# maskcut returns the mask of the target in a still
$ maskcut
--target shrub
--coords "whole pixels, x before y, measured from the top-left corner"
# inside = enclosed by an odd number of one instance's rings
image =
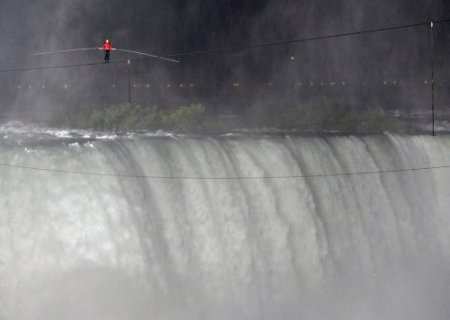
[[[170,110],[159,110],[156,106],[148,107],[144,107],[140,105],[121,104],[104,107],[96,107],[82,108],[82,111],[72,115],[66,115],[63,122],[61,119],[59,122],[72,127],[96,129],[101,130],[132,130],[155,129],[168,129],[178,131],[188,131],[201,128],[205,117],[205,108],[200,104],[194,104],[187,106],[183,106]]]
[[[374,133],[387,131],[400,132],[407,130],[407,124],[398,119],[388,116],[381,108],[373,107],[363,110],[351,107],[325,97],[321,97],[289,107],[281,106],[282,102],[268,101],[250,106],[243,118],[236,117],[231,122],[225,117],[207,115],[205,107],[201,104],[193,104],[181,106],[171,109],[161,109],[156,106],[145,106],[130,104],[120,104],[108,106],[95,106],[83,107],[79,112],[66,114],[54,119],[54,123],[71,127],[118,131],[127,130],[156,130],[161,129],[179,132],[220,132],[232,130],[239,127],[252,128],[270,128],[314,132],[333,131],[351,133]]]

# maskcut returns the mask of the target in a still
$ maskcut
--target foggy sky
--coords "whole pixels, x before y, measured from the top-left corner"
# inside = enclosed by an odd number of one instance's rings
[[[102,58],[97,55],[60,56],[40,59],[29,57],[32,52],[47,50],[97,46],[106,38],[112,38],[114,46],[164,54],[218,48],[240,47],[251,44],[411,23],[450,16],[449,4],[435,0],[414,1],[406,0],[362,0],[318,0],[310,1],[288,0],[262,0],[254,2],[225,0],[215,1],[170,1],[164,0],[123,2],[118,0],[43,0],[36,2],[21,0],[3,0],[0,4],[0,33],[2,37],[0,61],[2,66],[81,62]],[[429,71],[429,45],[426,28],[401,32],[385,33],[353,38],[317,42],[241,52],[237,55],[206,55],[182,58],[183,63],[176,68],[163,64],[151,62],[138,67],[138,71],[151,73],[153,78],[178,81],[193,80],[206,83],[217,83],[216,87],[231,81],[263,82],[267,81],[288,84],[304,79],[328,80],[349,79],[416,77],[427,78]],[[86,80],[84,73],[60,73],[48,76],[58,83],[63,78],[81,78],[90,87],[102,80],[94,79],[91,72]],[[447,38],[442,31],[437,37],[441,47]],[[296,58],[295,63],[288,61],[291,56]],[[19,75],[31,80],[32,75]]]
[[[448,5],[444,1],[428,0],[418,2],[403,0],[392,1],[322,0],[311,1],[285,0],[260,0],[255,4],[248,4],[243,1],[165,1],[161,0],[128,2],[125,6],[123,1],[113,0],[108,1],[102,0],[85,1],[75,0],[44,0],[37,2],[21,0],[4,0],[0,3],[1,17],[2,49],[8,53],[30,49],[47,49],[50,45],[58,48],[86,46],[99,43],[106,37],[110,37],[121,47],[133,47],[138,49],[168,52],[245,44],[249,40],[256,42],[295,38],[304,36],[347,31],[388,25],[409,23],[444,16]],[[2,54],[2,58],[8,57]]]

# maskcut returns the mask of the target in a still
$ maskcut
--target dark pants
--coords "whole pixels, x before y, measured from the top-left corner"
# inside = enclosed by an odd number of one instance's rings
[[[110,52],[109,50],[105,50],[105,58],[104,56],[105,63],[109,63],[110,59]]]

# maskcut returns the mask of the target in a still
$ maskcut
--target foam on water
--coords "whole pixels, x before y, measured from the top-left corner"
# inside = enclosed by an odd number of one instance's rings
[[[63,131],[16,127],[0,129],[0,134],[11,137],[0,142],[0,163],[57,171],[53,172],[1,166],[0,174],[0,309],[5,318],[24,319],[81,319],[94,318],[123,319],[351,319],[448,319],[450,232],[450,169],[400,171],[406,169],[448,166],[450,162],[450,137],[404,136],[340,137],[249,137],[193,138],[178,136],[174,139],[155,139],[152,134],[114,135],[107,139],[101,134],[83,131]],[[174,177],[224,177],[230,180],[182,180]],[[390,173],[332,176],[337,173],[385,171]],[[284,179],[231,179],[235,177],[276,177]],[[312,178],[285,178],[291,176],[309,176],[318,174],[331,175]],[[106,176],[90,175],[82,172],[117,174]],[[20,144],[7,142],[25,136]]]

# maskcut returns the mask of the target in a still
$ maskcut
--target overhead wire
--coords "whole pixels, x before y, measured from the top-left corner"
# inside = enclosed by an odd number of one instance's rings
[[[447,19],[439,19],[430,21],[407,24],[360,30],[356,31],[308,37],[293,39],[275,41],[236,47],[223,48],[219,48],[200,50],[187,51],[161,55],[169,58],[184,57],[199,55],[216,54],[226,54],[261,48],[280,46],[296,44],[314,41],[325,40],[363,35],[389,31],[404,30],[424,26],[428,26],[432,22],[435,24],[450,23],[450,18]],[[90,63],[66,65],[28,67],[18,68],[0,69],[0,73],[11,72],[23,72],[36,70],[55,69],[61,69],[87,66],[104,65],[103,61],[96,63]],[[132,61],[151,59],[158,55],[150,55],[147,57],[143,56]],[[114,63],[130,63],[130,59],[118,61]],[[87,50],[92,48],[84,48]]]
[[[168,57],[178,57],[211,54],[217,54],[235,52],[276,46],[289,45],[314,41],[335,39],[339,38],[350,37],[369,34],[391,31],[397,31],[409,29],[424,26],[430,26],[431,23],[435,24],[450,23],[450,18],[442,18],[440,19],[400,25],[368,29],[356,31],[325,35],[284,40],[255,44],[247,46],[224,48],[207,49],[203,50],[187,51],[171,54],[167,54]]]
[[[33,56],[52,55],[66,53],[73,53],[77,52],[88,51],[99,50],[99,48],[91,47],[87,48],[80,48],[68,49],[53,51],[46,51],[34,53],[32,54]]]
[[[0,163],[0,167],[25,170],[39,172],[54,174],[75,175],[82,176],[103,177],[107,177],[127,179],[142,179],[166,181],[204,181],[209,182],[244,181],[267,180],[290,180],[309,179],[332,178],[346,177],[365,176],[391,174],[398,174],[413,173],[446,169],[450,169],[450,165],[432,166],[417,167],[413,168],[393,169],[372,170],[351,172],[327,173],[323,173],[300,175],[261,176],[241,176],[219,177],[193,176],[173,176],[151,175],[139,175],[124,173],[110,173],[104,172],[82,171],[59,169],[47,168],[4,163]]]
[[[247,46],[224,48],[220,48],[181,52],[165,55],[169,57],[180,57],[196,55],[228,53],[238,51],[243,51],[261,48],[288,45],[321,40],[325,40],[348,37],[381,32],[393,31],[413,28],[428,25],[427,21],[415,23],[395,26],[385,27],[348,32],[301,38],[284,40],[255,44]]]
[[[175,59],[174,59],[156,55],[154,54],[143,52],[133,50],[117,48],[112,48],[111,51],[113,51],[131,54],[148,57],[149,58],[161,60],[176,63],[181,62]],[[39,56],[52,55],[72,53],[90,51],[95,51],[102,50],[104,49],[91,47],[89,48],[76,48],[60,50],[53,51],[49,51],[33,53],[32,56]]]
[[[148,53],[132,50],[122,49],[116,48],[118,49],[114,49],[114,50],[119,52],[135,54],[149,58],[156,59],[164,61],[176,63],[180,63],[180,61],[178,60],[162,56]]]
[[[450,165],[397,169],[335,173],[327,174],[327,173],[303,175],[269,176],[246,176],[224,177],[210,177],[176,176],[138,175],[95,172],[66,170],[37,167],[4,163],[0,163],[0,167],[59,174],[66,174],[92,176],[138,179],[167,180],[187,180],[210,181],[258,180],[276,180],[299,179],[307,179],[357,176],[387,174],[403,173],[425,171],[443,169],[449,169]],[[288,45],[313,41],[332,39],[399,30],[404,30],[428,25],[432,22],[435,24],[446,23],[450,22],[450,19],[438,19],[438,20],[386,27],[370,29],[334,34],[262,43],[239,47],[229,48],[221,48],[202,50],[188,51],[165,55],[168,57],[183,57],[197,55],[227,53],[269,47]],[[36,70],[61,69],[91,66],[105,65],[105,62],[93,62],[87,63],[61,65],[27,67],[0,69],[0,73],[15,72],[23,72]],[[121,64],[129,64],[131,59],[111,61],[110,63]],[[146,59],[141,57],[139,60]]]
[[[42,66],[28,67],[21,67],[5,69],[0,69],[0,73],[25,72],[28,71],[46,70],[51,69],[65,69],[83,67],[93,66],[106,65],[106,63],[102,62],[92,62],[90,63],[71,64],[59,65]],[[129,60],[117,60],[115,61],[111,61],[110,64],[127,64]]]

